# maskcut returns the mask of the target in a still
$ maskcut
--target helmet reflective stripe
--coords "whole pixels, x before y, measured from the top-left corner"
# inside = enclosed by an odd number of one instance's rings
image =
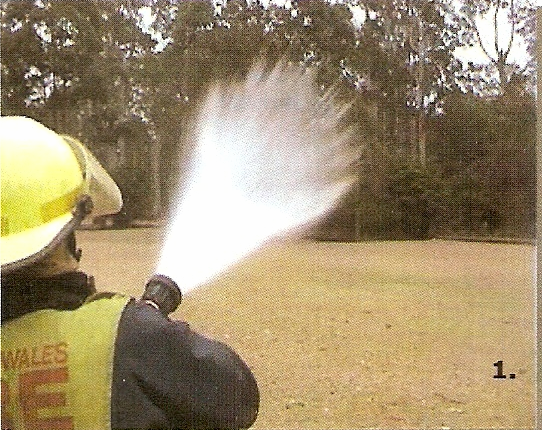
[[[2,216],[1,219],[1,236],[5,236],[23,231],[29,228],[37,227],[65,214],[70,211],[76,206],[78,199],[82,194],[83,187],[81,186],[64,195],[58,197],[48,202],[44,203],[41,207],[41,217],[33,218],[31,221],[24,224],[17,224],[13,227],[10,226],[9,218]]]
[[[43,223],[50,221],[55,218],[62,215],[71,210],[75,207],[78,200],[82,194],[83,186],[78,187],[70,192],[42,205],[41,211],[42,219]]]

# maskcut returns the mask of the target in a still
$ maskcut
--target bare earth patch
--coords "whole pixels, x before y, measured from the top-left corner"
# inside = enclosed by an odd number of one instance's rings
[[[257,377],[261,393],[261,410],[254,428],[533,428],[535,412],[535,330],[535,248],[527,245],[449,242],[445,241],[344,243],[286,241],[271,244],[188,296],[173,317],[187,320],[194,329],[231,344],[249,364]],[[139,297],[147,277],[153,273],[163,234],[160,230],[139,229],[120,231],[82,231],[77,233],[83,250],[83,269],[95,275],[98,289],[119,291]],[[502,360],[504,375],[515,373],[515,379],[495,379],[497,360]]]

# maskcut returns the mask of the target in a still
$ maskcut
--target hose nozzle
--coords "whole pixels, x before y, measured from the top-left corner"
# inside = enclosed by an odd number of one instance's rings
[[[149,301],[156,305],[161,312],[166,316],[175,311],[182,301],[182,295],[177,283],[170,278],[164,275],[156,274],[149,279],[145,287],[145,291],[141,299],[144,300]]]

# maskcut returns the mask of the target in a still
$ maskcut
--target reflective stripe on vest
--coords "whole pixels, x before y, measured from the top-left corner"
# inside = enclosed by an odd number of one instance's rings
[[[111,429],[111,390],[114,347],[119,320],[123,310],[130,298],[118,295],[111,298],[103,298],[88,303],[73,311],[40,310],[3,324],[1,331],[1,377],[2,429],[21,430],[34,430]]]

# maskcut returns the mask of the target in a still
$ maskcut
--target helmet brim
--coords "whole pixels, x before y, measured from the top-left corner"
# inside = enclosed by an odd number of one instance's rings
[[[121,193],[117,185],[100,163],[88,149],[80,142],[76,139],[69,136],[63,135],[62,137],[72,148],[82,168],[87,186],[86,193],[91,196],[93,203],[93,209],[88,218],[117,213],[122,209],[123,202]]]
[[[75,215],[68,213],[53,219],[48,222],[37,227],[3,237],[0,240],[0,259],[3,273],[11,272],[17,268],[38,260],[61,241],[69,231],[71,226],[75,223]],[[63,234],[64,230],[67,233]]]

